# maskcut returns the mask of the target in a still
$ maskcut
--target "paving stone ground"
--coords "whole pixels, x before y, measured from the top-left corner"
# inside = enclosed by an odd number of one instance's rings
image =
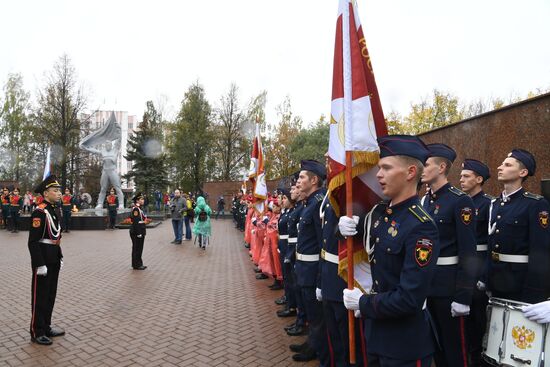
[[[135,272],[130,266],[131,242],[127,230],[101,231],[74,231],[64,235],[62,242],[65,264],[61,272],[53,323],[65,329],[68,334],[54,339],[53,346],[41,346],[31,343],[29,337],[31,282],[30,259],[27,247],[28,232],[14,234],[0,230],[0,366],[316,366],[314,362],[300,364],[292,361],[288,344],[302,342],[304,337],[288,337],[282,327],[294,320],[276,318],[275,313],[279,307],[272,301],[282,293],[268,290],[269,280],[256,281],[248,255],[242,245],[242,233],[234,229],[231,219],[213,221],[213,235],[210,247],[204,252],[188,241],[180,246],[169,244],[173,238],[170,220],[156,228],[148,229],[143,258],[148,270]]]

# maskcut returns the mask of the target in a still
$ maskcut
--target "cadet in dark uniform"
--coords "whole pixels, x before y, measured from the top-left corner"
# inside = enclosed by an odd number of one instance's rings
[[[19,195],[19,188],[15,188],[10,196],[10,206],[9,208],[11,220],[11,233],[17,233],[19,228],[19,223],[20,213],[22,209],[23,205],[23,197]]]
[[[304,207],[301,191],[297,190],[294,182],[290,191],[291,197],[296,203],[293,211],[289,214],[288,225],[288,244],[287,251],[284,257],[285,266],[290,267],[291,275],[289,278],[289,286],[294,295],[295,303],[289,302],[285,310],[276,312],[279,317],[287,317],[296,315],[296,319],[294,323],[284,328],[289,336],[295,336],[304,334],[306,329],[307,317],[303,303],[300,289],[297,284],[295,268],[296,256],[296,247],[298,232],[298,223]],[[297,179],[299,172],[297,172],[292,179]]]
[[[277,304],[284,304],[289,305],[286,310],[290,309],[295,310],[296,308],[296,302],[293,290],[289,287],[292,283],[288,280],[292,277],[292,269],[289,261],[285,263],[285,256],[288,251],[288,223],[290,215],[294,208],[294,202],[291,197],[289,188],[279,188],[280,198],[282,205],[282,209],[278,224],[279,239],[278,241],[279,259],[280,259],[283,272],[283,277],[284,295],[281,300],[276,301]]]
[[[366,228],[366,248],[369,255],[373,283],[371,292],[363,294],[359,288],[344,290],[343,300],[347,309],[360,311],[361,316],[367,319],[365,323],[365,333],[369,366],[430,366],[436,346],[426,302],[434,275],[440,247],[437,228],[429,214],[422,208],[416,190],[422,174],[423,165],[430,152],[418,137],[403,135],[394,135],[379,138],[380,154],[377,177],[384,194],[391,201],[377,205],[371,213],[370,226]],[[343,215],[339,222],[340,233],[345,236],[358,235],[356,221]],[[363,219],[359,226],[360,231],[369,220]]]
[[[3,224],[5,229],[10,230],[9,215],[9,189],[5,186],[2,190],[2,194],[0,195],[1,207]]]
[[[436,273],[434,280],[430,287],[430,296],[428,300],[428,308],[435,322],[441,348],[436,353],[434,357],[437,366],[465,366],[467,362],[467,355],[469,348],[467,334],[465,326],[465,317],[469,314],[473,291],[476,281],[476,246],[475,209],[472,199],[462,191],[449,184],[447,177],[456,154],[453,149],[444,144],[428,144],[431,155],[427,160],[421,182],[430,186],[428,193],[421,199],[426,210],[434,219],[439,231],[440,246],[440,256],[437,262]]]
[[[144,203],[144,197],[141,193],[137,193],[133,198],[134,206],[132,207],[131,214],[132,223],[130,229],[130,235],[132,242],[132,267],[136,270],[144,270],[148,267],[143,265],[142,256],[143,249],[146,232],[146,216],[141,208]]]
[[[63,216],[64,230],[66,233],[70,232],[71,216],[72,212],[72,208],[74,201],[73,197],[70,192],[69,188],[65,188],[65,193],[62,197],[62,206]]]
[[[115,193],[115,189],[111,187],[109,195],[106,198],[107,205],[108,209],[109,219],[109,229],[115,229],[117,210],[119,203],[118,197]]]
[[[498,181],[504,185],[504,190],[492,205],[490,212],[489,233],[489,249],[491,253],[491,260],[488,267],[488,289],[494,297],[504,298],[529,303],[535,303],[543,301],[549,297],[550,263],[550,210],[549,203],[541,196],[530,193],[523,189],[522,182],[535,174],[536,164],[533,154],[521,149],[514,149],[498,168]]]
[[[486,325],[486,309],[488,302],[488,298],[485,291],[486,275],[488,256],[488,226],[489,208],[493,197],[483,192],[482,187],[485,182],[490,178],[489,168],[480,161],[473,159],[465,159],[462,165],[460,180],[461,189],[471,197],[474,204],[476,215],[476,230],[477,248],[476,267],[478,270],[476,277],[477,285],[474,290],[470,307],[470,312],[469,316],[466,320],[469,340],[470,344],[470,366],[480,366],[482,363],[481,357],[482,347],[482,340],[485,333]]]
[[[34,192],[44,194],[44,201],[32,212],[28,246],[30,252],[32,269],[32,291],[31,295],[32,307],[32,314],[30,328],[31,340],[36,343],[44,345],[52,344],[51,337],[61,336],[65,333],[62,329],[51,326],[51,319],[57,291],[58,275],[63,263],[63,257],[60,245],[61,235],[61,224],[58,209],[55,204],[61,200],[61,188],[55,176],[51,175],[35,188]]]
[[[349,334],[348,311],[345,307],[343,301],[343,290],[347,288],[347,283],[338,273],[339,262],[338,249],[338,239],[335,235],[338,228],[338,218],[329,202],[328,196],[326,196],[322,204],[321,215],[323,230],[323,237],[321,253],[320,270],[320,286],[321,294],[318,300],[322,301],[324,317],[329,334],[333,353],[335,366],[350,366],[349,361]],[[365,366],[367,358],[361,318],[356,318],[355,322],[356,342],[356,366]]]
[[[319,264],[322,239],[322,228],[320,216],[320,207],[327,190],[323,188],[323,183],[326,178],[326,169],[324,164],[313,160],[302,160],[301,169],[296,187],[304,196],[304,207],[298,225],[298,233],[296,249],[296,258],[295,269],[297,284],[300,290],[309,327],[308,338],[308,343],[316,353],[320,361],[320,366],[330,366],[331,362],[330,348],[328,343],[326,326],[323,316],[322,305],[317,299],[316,291],[319,285]],[[295,361],[306,361],[315,358],[315,353],[302,352],[292,356]]]

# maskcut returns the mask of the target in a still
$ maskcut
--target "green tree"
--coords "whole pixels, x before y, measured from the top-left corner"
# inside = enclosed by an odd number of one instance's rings
[[[242,163],[245,156],[249,153],[247,149],[249,145],[247,141],[245,133],[246,111],[239,106],[238,93],[238,88],[236,84],[232,83],[227,93],[220,98],[220,105],[215,111],[212,129],[213,143],[212,153],[210,156],[211,164],[217,165],[214,178],[226,181],[242,179]]]
[[[211,108],[202,86],[197,82],[190,86],[185,95],[175,122],[169,128],[168,144],[167,149],[169,159],[172,164],[171,171],[176,183],[187,189],[200,190],[205,180],[211,176],[214,168],[207,159],[212,147],[211,114]]]
[[[156,110],[152,101],[146,102],[146,110],[143,116],[143,120],[139,125],[138,130],[131,135],[128,140],[128,153],[125,157],[127,160],[132,162],[132,169],[123,177],[129,180],[133,180],[137,189],[150,197],[153,190],[165,191],[167,184],[167,171],[165,165],[165,157],[162,151],[162,132],[161,127],[162,117],[160,113]]]
[[[325,154],[328,150],[330,128],[325,116],[321,115],[318,121],[311,127],[307,129],[302,129],[295,137],[289,147],[289,154],[292,158],[292,162],[296,162],[296,166],[292,167],[289,174],[296,171],[299,167],[300,161],[304,159],[314,159],[320,162],[325,162]]]
[[[447,92],[442,92],[434,89],[432,96],[423,98],[419,103],[411,105],[411,112],[404,119],[404,128],[407,133],[417,134],[448,125],[463,119],[463,112],[460,106],[458,97],[454,96]]]
[[[293,115],[290,98],[287,96],[283,102],[277,108],[277,113],[278,119],[277,123],[269,126],[269,136],[264,145],[265,149],[264,153],[266,157],[266,167],[267,179],[272,179],[287,176],[294,172],[299,165],[300,161],[296,161],[293,156],[289,153],[289,148],[296,137],[301,131],[302,125],[302,121],[301,117]]]
[[[76,72],[67,55],[62,55],[54,65],[53,70],[46,75],[46,81],[44,86],[38,93],[38,109],[36,115],[35,127],[44,144],[52,146],[52,162],[56,173],[60,174],[61,184],[65,187],[73,188],[83,167],[83,157],[89,156],[78,147],[81,136],[81,123],[79,116],[85,108],[87,102],[82,87],[77,87]]]
[[[0,111],[0,135],[1,149],[0,154],[4,157],[0,171],[2,178],[16,181],[20,183],[22,187],[29,188],[34,184],[39,175],[37,171],[39,167],[36,163],[34,157],[34,150],[36,145],[34,142],[34,130],[32,126],[32,118],[30,110],[29,93],[24,90],[22,74],[9,74],[4,89],[4,96]]]

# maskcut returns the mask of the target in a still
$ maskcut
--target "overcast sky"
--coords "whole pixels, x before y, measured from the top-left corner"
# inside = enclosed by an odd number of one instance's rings
[[[337,0],[305,0],[117,1],[20,0],[3,2],[0,11],[0,80],[3,85],[9,72],[23,73],[26,88],[33,93],[43,81],[43,75],[64,52],[72,59],[79,78],[91,91],[89,108],[124,110],[141,117],[147,100],[159,101],[162,95],[167,96],[172,112],[176,111],[189,85],[199,79],[211,103],[215,104],[233,81],[238,85],[243,104],[264,89],[268,91],[267,118],[272,121],[276,118],[275,107],[289,94],[294,112],[308,122],[330,113],[331,83]],[[359,11],[385,113],[394,110],[406,115],[411,103],[427,95],[435,88],[451,92],[466,100],[478,98],[522,96],[539,87],[550,88],[550,0],[466,0],[460,1],[358,0]]]

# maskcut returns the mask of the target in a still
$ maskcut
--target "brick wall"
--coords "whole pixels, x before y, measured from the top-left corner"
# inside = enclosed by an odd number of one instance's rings
[[[220,196],[224,195],[225,205],[225,209],[227,213],[231,209],[231,205],[234,194],[235,194],[241,189],[242,181],[224,181],[222,182],[206,182],[203,187],[203,191],[208,192],[208,204],[213,210],[217,210],[217,202]],[[267,181],[267,186],[269,191],[271,192],[275,190],[279,181],[277,180]],[[252,185],[248,184],[247,189],[250,190]]]
[[[534,154],[537,164],[536,175],[528,179],[524,185],[530,192],[541,193],[541,180],[550,180],[550,93],[549,93],[493,111],[441,128],[419,135],[427,143],[444,143],[454,148],[458,154],[449,176],[449,181],[458,187],[462,161],[466,158],[472,158],[480,160],[490,167],[491,177],[484,186],[484,191],[495,196],[502,191],[502,186],[497,183],[497,168],[513,148],[523,148]]]

